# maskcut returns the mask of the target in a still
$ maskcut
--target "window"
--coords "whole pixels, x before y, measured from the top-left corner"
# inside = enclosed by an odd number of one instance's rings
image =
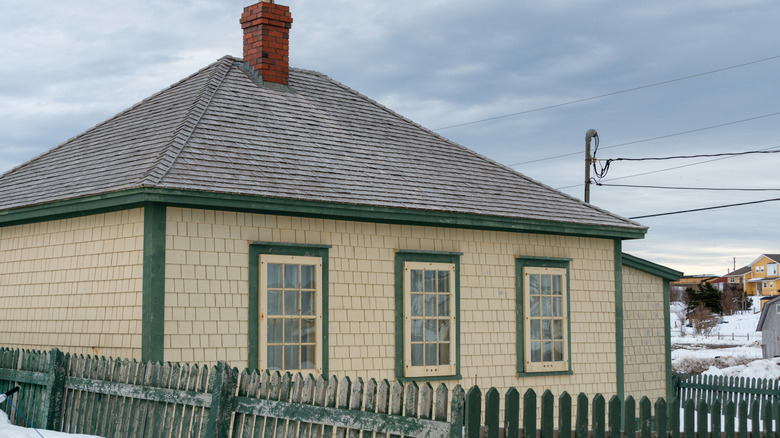
[[[755,271],[757,274],[759,272],[759,268],[760,267],[756,266]]]
[[[778,264],[770,264],[768,265],[767,266],[767,274],[773,276],[777,276],[778,274]]]
[[[571,374],[570,356],[569,291],[568,268],[569,260],[558,259],[517,258],[517,291],[518,371],[520,375],[538,373]]]
[[[416,251],[399,251],[396,255],[396,373],[399,379],[411,379],[423,377],[427,380],[459,379],[459,253],[420,252]]]
[[[328,269],[328,247],[320,245],[306,245],[267,243],[253,243],[250,247],[249,285],[250,289],[249,310],[249,369],[290,371],[316,374],[327,374]]]
[[[321,259],[315,257],[260,255],[260,346],[260,369],[294,371],[314,371],[318,369],[317,364],[322,362],[320,350],[316,348],[318,335],[322,330],[321,312],[318,312],[317,298],[321,296],[321,276],[322,268]]]

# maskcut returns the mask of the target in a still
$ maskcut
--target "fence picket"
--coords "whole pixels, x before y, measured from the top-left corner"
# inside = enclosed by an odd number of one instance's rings
[[[672,432],[674,438],[679,437],[680,425],[680,398],[675,397],[669,405],[669,428]]]
[[[625,418],[624,432],[626,437],[635,438],[636,434],[636,405],[633,396],[627,396],[624,404]]]
[[[759,401],[756,399],[754,399],[751,405],[750,409],[750,413],[752,424],[751,431],[758,432],[760,429],[760,414]]]
[[[419,410],[419,418],[424,419],[433,419],[434,393],[432,385],[427,381],[420,389],[419,394],[420,403]],[[365,407],[368,409],[368,406]]]
[[[478,386],[474,385],[466,394],[465,403],[465,438],[480,438],[480,427],[481,423],[480,418],[482,409],[481,408],[481,392]]]
[[[610,438],[621,438],[621,431],[622,427],[621,423],[622,419],[621,412],[622,404],[620,399],[617,395],[613,395],[610,399],[609,404],[609,418],[608,416],[609,432]]]
[[[449,393],[447,387],[444,383],[440,383],[436,389],[436,394],[434,410],[434,421],[447,422],[447,411],[449,403]]]
[[[764,402],[762,412],[763,427],[765,435],[768,438],[772,436],[773,426],[773,418],[772,405],[768,402]]]
[[[537,397],[535,391],[529,388],[525,393],[523,397],[523,425],[522,429],[524,438],[535,438],[537,428],[536,424],[537,410]]]
[[[740,438],[748,438],[747,424],[748,426],[748,409],[746,400],[741,400],[738,406],[738,421],[739,425],[738,436]]]
[[[712,436],[719,437],[721,434],[721,412],[722,408],[719,400],[715,399],[712,404],[710,408],[710,428]]]
[[[644,395],[640,400],[640,434],[641,438],[651,438],[652,423],[651,410],[651,403],[649,399]]]
[[[292,385],[292,377],[289,372],[285,372],[282,376],[280,391],[279,401],[284,402],[289,402],[290,400]],[[286,432],[289,422],[285,419],[276,419],[276,431],[275,438],[283,438],[286,436]]]
[[[520,426],[519,422],[520,400],[519,392],[515,387],[508,389],[505,395],[505,406],[504,415],[505,419],[504,423],[505,435],[504,433],[505,438],[519,438]]]
[[[349,405],[349,410],[354,411],[361,411],[364,392],[365,388],[363,379],[359,377],[354,384],[352,389],[351,399]],[[356,429],[350,429],[348,432],[348,438],[359,438],[360,434],[360,430]]]
[[[308,405],[314,405],[314,393],[316,384],[313,377],[310,373],[304,380],[301,396],[301,404]],[[313,425],[307,422],[301,422],[299,425],[299,431],[298,438],[306,438],[310,436]],[[375,386],[375,381],[373,380]]]
[[[605,438],[605,402],[604,397],[600,394],[596,394],[593,399],[592,428],[592,438]]]
[[[725,403],[724,410],[724,416],[725,420],[724,425],[724,432],[725,438],[735,438],[735,426],[736,410],[734,402],[730,400]]]
[[[541,399],[541,438],[553,438],[554,432],[554,397],[551,391],[548,389],[543,392]]]
[[[588,410],[589,403],[587,397],[584,393],[580,393],[577,398],[577,413],[575,429],[575,434],[576,438],[588,438],[589,436],[588,419],[589,421]]]
[[[327,391],[326,402],[325,406],[331,408],[335,408],[338,390],[338,382],[335,376],[331,376],[328,382]],[[331,438],[333,430],[333,426],[325,425],[322,431],[322,438]],[[401,405],[399,404],[398,408],[398,412],[396,412],[396,415],[400,415],[400,411]],[[397,382],[395,382],[396,385],[401,385]]]
[[[695,427],[694,420],[694,401],[690,399],[685,402],[683,406],[684,414],[684,438],[694,438],[694,431]]]
[[[406,386],[405,395],[405,399],[404,416],[414,418],[417,416],[417,410],[419,394],[419,388],[416,382],[411,382]]]
[[[667,416],[668,410],[666,401],[662,398],[658,398],[655,403],[656,429],[657,436],[662,437],[666,437],[668,430],[668,421]]]
[[[702,399],[699,402],[696,408],[697,430],[696,438],[708,438],[708,421],[709,407],[706,401]]]
[[[491,387],[485,394],[485,432],[484,436],[488,438],[499,438],[499,431],[500,413],[499,409],[500,403],[500,395],[497,389]]]
[[[572,438],[572,398],[565,390],[559,397],[559,409],[558,422],[559,438]]]
[[[376,412],[382,414],[386,414],[389,412],[390,396],[390,386],[389,382],[384,378],[379,384],[377,390],[377,405]],[[387,435],[383,433],[378,433],[374,435],[377,438],[383,438]]]

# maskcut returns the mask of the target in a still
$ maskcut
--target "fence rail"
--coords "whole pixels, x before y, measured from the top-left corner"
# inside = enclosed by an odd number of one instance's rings
[[[626,398],[562,394],[556,398],[549,390],[539,396],[531,388],[522,394],[516,387],[501,395],[494,387],[483,393],[476,385],[466,392],[459,385],[450,390],[444,385],[390,383],[386,380],[340,379],[275,373],[239,372],[222,361],[213,367],[182,364],[159,363],[65,355],[58,350],[40,351],[0,349],[0,391],[5,392],[17,385],[23,388],[9,399],[39,428],[112,437],[167,437],[282,438],[329,437],[347,438],[396,436],[494,438],[666,438],[780,436],[774,419],[780,419],[777,382],[712,379],[695,376],[675,376],[679,397],[672,401]],[[24,423],[6,403],[0,405],[16,425]]]

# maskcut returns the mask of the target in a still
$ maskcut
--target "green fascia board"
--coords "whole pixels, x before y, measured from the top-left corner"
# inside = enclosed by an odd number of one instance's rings
[[[0,211],[0,226],[37,222],[133,208],[147,202],[157,202],[172,206],[188,208],[198,208],[307,217],[414,225],[450,227],[458,228],[602,238],[641,239],[648,229],[571,223],[461,213],[335,203],[320,201],[308,201],[247,195],[146,187],[113,192]]]
[[[674,281],[678,281],[683,275],[683,273],[672,269],[626,253],[622,253],[622,260],[624,265],[660,277],[665,280]]]
[[[259,255],[264,254],[272,254],[296,256],[317,257],[322,259],[322,297],[321,301],[322,323],[321,349],[322,353],[322,376],[328,376],[329,368],[329,258],[330,245],[313,245],[293,243],[263,242],[252,242],[249,247],[249,262],[248,285],[249,289],[248,312],[248,370],[258,370],[259,362],[259,287]]]

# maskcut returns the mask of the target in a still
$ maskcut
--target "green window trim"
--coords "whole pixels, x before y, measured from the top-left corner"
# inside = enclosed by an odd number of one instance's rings
[[[570,286],[570,265],[571,259],[564,258],[530,257],[516,257],[516,335],[517,373],[518,377],[533,376],[544,376],[567,375],[573,374],[572,368],[571,345],[571,337],[570,300],[571,293]],[[566,323],[567,343],[568,370],[560,371],[527,372],[524,365],[525,359],[524,295],[524,271],[526,267],[535,268],[549,268],[566,269]]]
[[[141,357],[143,361],[164,362],[165,280],[166,226],[166,205],[158,203],[148,203],[143,205],[144,211],[143,257],[142,280],[142,334]]]
[[[321,350],[322,364],[321,368],[323,376],[328,376],[329,370],[328,348],[329,328],[329,253],[330,245],[316,245],[289,243],[263,242],[252,242],[249,247],[249,276],[248,281],[249,293],[248,326],[248,369],[253,370],[258,369],[259,363],[259,306],[259,292],[260,288],[259,277],[259,263],[260,255],[266,254],[292,256],[317,257],[322,260],[322,296],[321,300],[322,324]]]
[[[420,381],[448,381],[461,379],[460,346],[460,257],[463,253],[452,252],[406,250],[398,250],[395,256],[395,373],[397,380],[401,382]],[[455,353],[455,374],[449,375],[440,375],[420,377],[405,377],[404,368],[404,345],[405,341],[404,332],[404,266],[406,262],[420,262],[453,264],[455,269],[454,290],[454,303],[455,325],[454,335]]]

